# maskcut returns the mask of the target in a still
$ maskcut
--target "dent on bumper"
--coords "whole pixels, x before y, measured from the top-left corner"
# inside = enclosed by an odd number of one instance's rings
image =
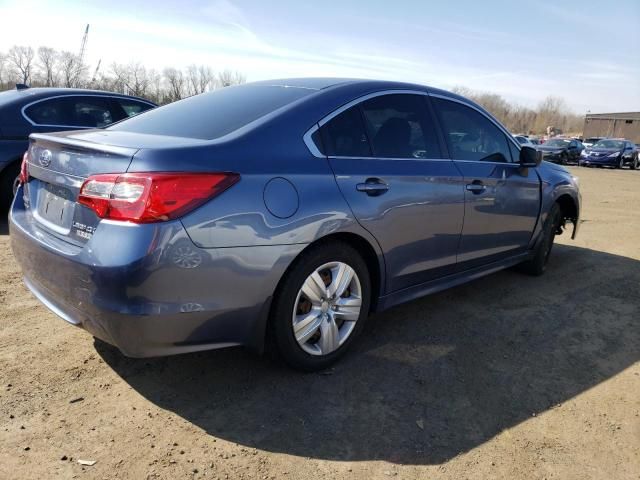
[[[15,257],[23,270],[26,285],[47,307],[70,323],[80,326],[98,338],[116,346],[126,355],[136,357],[158,356],[237,345],[246,345],[261,349],[268,302],[280,278],[291,261],[305,246],[301,244],[211,249],[200,249],[192,243],[179,222],[143,226],[139,229],[129,229],[125,238],[117,225],[101,224],[91,241],[83,248],[68,252],[59,251],[47,244],[46,234],[12,212],[10,221],[11,239]],[[137,248],[126,248],[135,239]]]

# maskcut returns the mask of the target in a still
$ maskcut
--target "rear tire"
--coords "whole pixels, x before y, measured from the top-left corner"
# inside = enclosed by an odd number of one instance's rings
[[[560,207],[558,203],[554,203],[548,215],[543,228],[542,238],[535,250],[533,258],[519,265],[519,270],[525,273],[535,276],[540,276],[545,272],[550,254],[553,246],[554,240],[560,226],[562,215]]]
[[[369,310],[371,299],[371,281],[366,263],[356,249],[345,243],[338,242],[321,244],[303,253],[284,276],[276,292],[270,318],[270,332],[277,351],[287,364],[293,368],[304,371],[316,371],[325,369],[342,357],[363,329]],[[321,280],[325,287],[313,282]]]
[[[12,201],[14,197],[14,185],[20,171],[20,162],[14,162],[4,169],[0,175],[0,212],[3,218],[7,215]]]

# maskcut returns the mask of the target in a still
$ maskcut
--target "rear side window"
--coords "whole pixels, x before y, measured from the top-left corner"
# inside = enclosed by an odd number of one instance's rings
[[[370,141],[374,156],[382,158],[440,158],[440,152],[434,127],[426,107],[425,99],[421,95],[399,94],[392,94],[375,97],[363,102],[361,106],[367,132]]]
[[[332,119],[321,128],[322,143],[324,147],[324,153],[329,156],[354,157],[367,157],[371,156],[371,151],[360,111],[358,106],[354,106],[341,113]]]
[[[448,146],[451,158],[455,160],[467,160],[501,162],[511,162],[511,154],[506,136],[496,125],[483,115],[471,108],[456,102],[435,98],[434,103],[439,114],[442,127]]]
[[[272,112],[314,92],[313,90],[291,87],[259,85],[244,85],[240,86],[227,87],[208,93],[188,98],[150,111],[144,115],[130,118],[111,127],[109,129],[138,133],[193,138],[206,140],[222,137]]]
[[[39,125],[46,125],[68,127],[82,127],[99,128],[110,124],[115,121],[108,99],[100,97],[68,96],[42,101],[29,106],[25,111],[25,115],[35,123]]]

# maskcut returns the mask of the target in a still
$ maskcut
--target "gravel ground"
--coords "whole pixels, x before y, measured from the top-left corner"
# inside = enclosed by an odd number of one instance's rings
[[[11,254],[5,225],[0,235],[0,479],[75,478],[191,478],[250,479],[375,478],[440,479],[640,479],[640,172],[574,168],[582,183],[584,206],[580,235],[575,242],[563,235],[554,249],[548,273],[536,279],[509,270],[372,316],[361,340],[340,364],[323,374],[297,374],[274,361],[235,349],[148,360],[133,360],[55,317],[27,292]],[[78,460],[96,461],[92,466],[81,465]]]

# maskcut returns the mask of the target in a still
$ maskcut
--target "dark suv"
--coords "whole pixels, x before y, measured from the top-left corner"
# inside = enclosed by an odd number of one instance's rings
[[[154,103],[144,99],[101,91],[61,88],[31,88],[19,86],[14,90],[0,92],[0,211],[4,216],[12,200],[15,180],[19,173],[21,159],[28,147],[28,136],[32,133],[42,133],[66,130],[75,130],[105,127],[113,123],[135,115],[155,107]]]

